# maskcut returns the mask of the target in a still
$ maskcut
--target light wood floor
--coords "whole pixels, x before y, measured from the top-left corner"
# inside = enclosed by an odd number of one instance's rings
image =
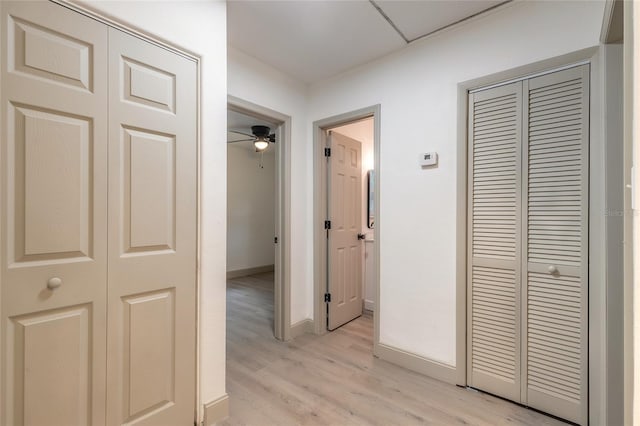
[[[558,420],[489,395],[461,388],[420,375],[372,357],[372,317],[363,316],[333,332],[321,336],[305,335],[286,343],[273,339],[273,273],[228,280],[227,289],[227,388],[230,398],[230,418],[221,424],[228,425],[414,425],[423,424],[448,425],[563,425]]]

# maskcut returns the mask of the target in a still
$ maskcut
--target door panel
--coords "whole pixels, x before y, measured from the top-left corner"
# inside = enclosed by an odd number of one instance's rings
[[[85,117],[79,118],[62,113],[11,105],[9,113],[15,118],[14,137],[10,148],[14,151],[15,193],[25,198],[16,203],[14,230],[14,262],[25,262],[37,260],[52,261],[72,257],[90,258],[91,236],[91,185],[92,159],[90,155],[93,147],[90,120]]]
[[[331,296],[328,315],[328,329],[332,330],[354,319],[362,314],[362,269],[363,265],[362,248],[363,241],[357,238],[362,229],[361,200],[361,143],[334,132],[330,132],[330,141],[332,153],[329,159],[329,186],[330,190],[328,200],[329,215],[331,222],[331,229],[329,233],[329,292]]]
[[[173,343],[175,339],[175,293],[173,289],[124,298],[124,334],[123,339],[126,346],[123,352],[125,357],[124,364],[129,367],[129,372],[125,374],[129,382],[125,384],[124,390],[130,394],[124,396],[124,412],[129,416],[125,422],[135,417],[137,413],[147,413],[175,401],[175,363]],[[153,329],[153,333],[148,332]]]
[[[32,16],[37,17],[34,22],[21,19],[18,14],[8,21],[9,33],[13,36],[9,42],[13,50],[8,63],[12,71],[30,75],[37,78],[49,80],[66,85],[92,91],[92,84],[94,77],[91,70],[96,53],[104,53],[99,51],[94,51],[92,43],[82,39],[70,37],[67,28],[62,33],[49,28],[36,25],[38,12],[31,8]]]
[[[147,252],[160,250],[175,249],[175,142],[175,136],[150,133],[150,132],[123,128],[123,153],[124,171],[123,184],[125,204],[124,233],[130,237],[125,239],[126,244],[124,248],[125,253]]]
[[[2,252],[1,339],[7,350],[2,352],[0,423],[10,425],[35,425],[104,424],[105,415],[106,293],[107,255],[106,242],[107,74],[107,27],[52,3],[35,2],[2,2],[1,25],[2,37],[1,88],[2,134],[1,159]]]
[[[124,78],[122,87],[124,91],[123,99],[133,103],[137,103],[148,106],[171,112],[175,112],[175,75],[149,66],[128,58],[123,58],[122,63],[124,67]]]
[[[90,335],[91,323],[91,305],[82,306],[37,313],[13,318],[9,326],[10,342],[8,349],[15,357],[9,360],[9,371],[13,373],[9,380],[15,389],[13,405],[15,411],[14,424],[37,425],[78,425],[91,423],[91,403],[89,398],[91,394],[90,377],[91,355]]]
[[[578,67],[525,81],[525,118],[528,130],[525,151],[526,163],[523,195],[527,196],[527,207],[523,214],[527,219],[525,234],[526,257],[523,261],[523,267],[526,271],[526,302],[523,306],[523,314],[526,321],[526,343],[523,347],[527,368],[523,373],[527,383],[523,398],[526,404],[577,423],[588,424],[588,352],[587,342],[588,286],[588,210],[589,66]]]
[[[107,424],[112,425],[128,424],[169,425],[193,423],[195,394],[196,246],[196,65],[192,61],[110,28],[109,76],[110,80],[109,132],[109,214],[108,375]]]
[[[469,188],[469,279],[468,346],[468,384],[512,400],[520,401],[520,316],[516,307],[520,304],[520,251],[521,239],[519,210],[520,206],[519,194],[521,161],[520,152],[522,125],[522,83],[508,85],[471,94],[469,101],[469,139],[470,143]]]

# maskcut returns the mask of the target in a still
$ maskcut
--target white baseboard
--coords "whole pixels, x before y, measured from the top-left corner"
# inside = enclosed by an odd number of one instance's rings
[[[270,272],[274,271],[274,265],[265,265],[263,266],[227,271],[226,275],[227,279],[231,279],[262,273]]]
[[[226,394],[221,397],[215,400],[208,403],[204,404],[204,426],[212,426],[221,421],[229,417],[229,396]]]
[[[364,302],[364,309],[373,312],[375,306],[373,301],[365,299]]]
[[[383,344],[377,344],[375,350],[375,355],[384,360],[405,368],[450,384],[456,385],[457,373],[456,368],[437,361],[431,360],[422,356]]]
[[[290,334],[291,340],[303,334],[308,333],[313,333],[314,324],[313,320],[309,319],[305,319],[296,323],[291,326]]]

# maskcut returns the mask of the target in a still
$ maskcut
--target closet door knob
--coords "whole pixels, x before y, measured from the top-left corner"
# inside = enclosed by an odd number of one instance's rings
[[[552,265],[551,264],[548,268],[548,272],[551,274],[556,274],[558,272],[558,268],[556,266]]]
[[[47,288],[51,290],[54,290],[58,288],[62,285],[62,279],[58,277],[53,277],[49,279],[47,283]]]

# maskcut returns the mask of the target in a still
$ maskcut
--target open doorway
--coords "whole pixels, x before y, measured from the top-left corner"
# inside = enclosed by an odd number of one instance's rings
[[[290,338],[290,313],[289,298],[290,290],[288,269],[289,259],[289,226],[288,221],[289,191],[287,155],[290,136],[290,118],[279,113],[233,97],[229,97],[227,119],[227,307],[228,340],[237,332],[241,334],[251,329],[259,331],[270,338],[285,340]]]
[[[234,111],[228,111],[227,162],[227,278],[230,279],[264,273],[273,273],[275,260],[274,240],[275,234],[275,160],[276,144],[259,139],[252,134],[252,128],[260,130],[267,129],[267,137],[276,134],[270,133],[270,129],[275,129],[278,125]],[[259,150],[254,144],[266,144],[266,148]]]
[[[315,276],[315,293],[314,316],[315,332],[319,334],[333,330],[355,319],[373,324],[374,350],[377,344],[379,327],[378,268],[379,251],[377,237],[379,230],[377,204],[379,189],[377,170],[379,146],[379,107],[375,106],[314,123],[314,155],[315,159],[314,188],[314,213],[316,220],[314,268]]]
[[[229,324],[229,332],[232,336],[236,328],[246,328],[239,325],[247,314],[253,319],[252,326],[267,333],[272,329],[275,334],[274,321],[275,255],[275,198],[276,187],[275,174],[277,144],[275,134],[271,132],[277,128],[277,124],[231,110],[227,114],[227,300]]]

